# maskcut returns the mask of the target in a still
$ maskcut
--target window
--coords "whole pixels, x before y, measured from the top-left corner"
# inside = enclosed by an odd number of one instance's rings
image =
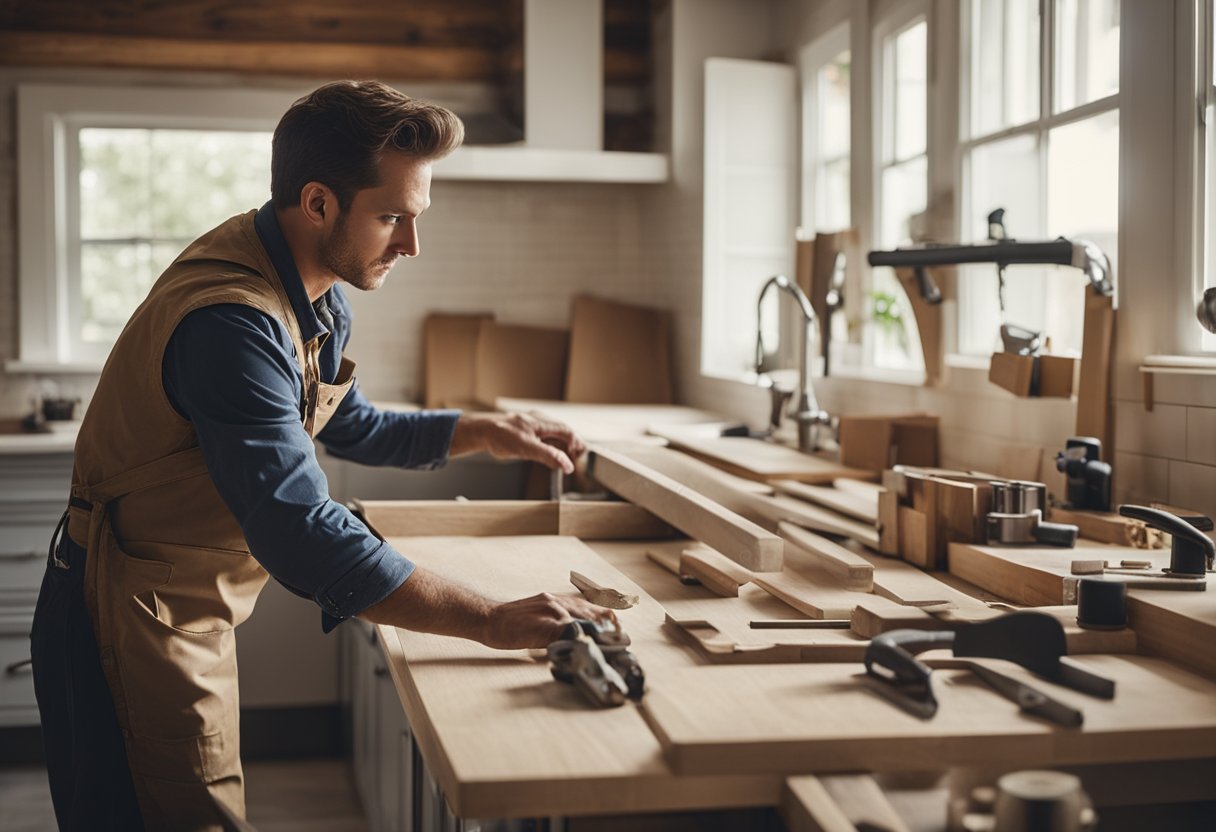
[[[14,369],[97,369],[126,321],[161,272],[188,242],[228,217],[258,206],[269,197],[270,132],[295,95],[276,92],[143,89],[28,85],[18,90],[18,125],[20,265],[20,346]]]
[[[1203,165],[1205,184],[1203,201],[1202,254],[1202,268],[1197,270],[1194,295],[1199,298],[1206,288],[1216,286],[1216,2],[1206,0],[1201,6],[1203,24],[1199,39],[1199,99],[1203,114],[1200,127],[1203,135]],[[1216,352],[1216,335],[1200,328],[1199,348],[1206,352]]]
[[[989,236],[988,214],[1003,207],[1008,236],[1020,239],[1085,238],[1097,244],[1111,260],[1117,278],[1120,0],[971,0],[964,6],[962,64],[961,220],[958,227],[963,241],[982,241]],[[968,266],[960,269],[958,351],[984,356],[1000,348],[999,327],[1007,322],[1045,333],[1056,352],[1080,352],[1084,277],[1076,270],[1047,267],[1009,267],[1002,288],[993,266]]]
[[[845,23],[807,47],[802,54],[803,125],[802,158],[803,179],[801,225],[804,230],[813,233],[840,231],[850,227],[850,160],[851,152],[849,27]]]
[[[890,22],[876,30],[878,102],[875,248],[888,249],[911,242],[910,218],[926,209],[928,176],[927,133],[928,25],[924,14],[898,24]],[[890,268],[872,269],[869,304],[870,323],[866,345],[871,365],[899,369],[915,369],[923,365],[916,328],[906,296]]]

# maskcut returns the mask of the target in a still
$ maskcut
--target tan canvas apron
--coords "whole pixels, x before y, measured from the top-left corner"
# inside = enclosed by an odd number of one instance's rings
[[[111,689],[144,822],[149,830],[224,830],[245,815],[243,777],[239,754],[239,703],[234,628],[248,618],[268,575],[249,552],[234,518],[217,495],[196,440],[176,437],[173,425],[166,425],[159,444],[187,446],[97,480],[75,476],[67,532],[88,551],[85,588],[104,673]],[[302,422],[311,436],[321,431],[351,388],[355,363],[344,358],[334,385],[320,382],[318,364],[320,338],[303,345],[287,300],[259,246],[252,254],[251,216],[234,254],[230,238],[197,253],[204,261],[221,253],[237,262],[259,266],[263,274],[208,297],[221,302],[245,302],[276,314],[291,333],[303,378]],[[103,449],[77,447],[93,464],[107,456],[102,423],[115,398],[105,374],[113,375],[116,385],[138,391],[143,368],[125,376],[109,364],[124,358],[121,338],[99,385],[100,413],[92,406],[81,431]],[[174,298],[187,296],[177,284],[160,302],[169,309],[151,308],[145,327],[153,344],[166,338],[183,313]],[[126,402],[127,407],[151,409],[136,416],[156,428],[166,416],[151,402]],[[128,327],[140,328],[139,312]],[[185,305],[186,311],[199,305],[197,298]],[[181,280],[190,284],[190,268]]]

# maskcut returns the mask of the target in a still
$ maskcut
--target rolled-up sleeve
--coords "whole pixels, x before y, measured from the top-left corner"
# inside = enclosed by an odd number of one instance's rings
[[[333,455],[363,464],[429,470],[441,467],[446,463],[455,427],[461,410],[435,410],[412,412],[395,412],[379,410],[363,397],[356,384],[347,395],[329,422],[317,437]]]
[[[299,407],[302,384],[289,337],[279,321],[244,305],[215,305],[193,311],[179,324],[166,350],[162,374],[167,394],[177,410],[192,422],[214,484],[241,527],[252,553],[274,578],[296,594],[313,599],[324,611],[322,627],[326,630],[386,598],[406,581],[415,568],[411,562],[374,534],[346,508],[329,498],[327,479],[317,463],[313,441],[303,429]]]

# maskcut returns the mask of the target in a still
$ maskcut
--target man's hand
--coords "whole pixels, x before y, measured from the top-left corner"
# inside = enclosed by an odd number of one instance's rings
[[[503,649],[544,647],[557,640],[565,626],[574,619],[585,619],[598,622],[617,621],[615,614],[612,610],[594,605],[580,597],[542,593],[535,596],[497,605],[487,622],[486,632],[481,641],[488,646]]]
[[[499,649],[542,648],[558,639],[564,627],[575,618],[604,622],[617,620],[614,611],[592,604],[580,596],[543,594],[505,603],[495,602],[468,588],[419,567],[404,584],[382,601],[361,613],[360,617],[371,622],[387,624],[417,631],[468,638]]]
[[[550,468],[560,468],[566,475],[574,472],[573,460],[585,453],[586,445],[567,425],[539,414],[467,413],[461,415],[456,425],[449,454],[455,456],[484,450],[496,458],[525,459],[540,463]]]

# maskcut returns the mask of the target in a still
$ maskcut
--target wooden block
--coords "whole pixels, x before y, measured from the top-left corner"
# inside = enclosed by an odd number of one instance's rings
[[[631,539],[642,540],[668,538],[675,535],[675,529],[644,509],[631,503],[614,501],[570,500],[564,499],[559,502],[557,534],[587,539]]]
[[[792,480],[776,480],[771,483],[776,491],[828,508],[860,521],[876,525],[878,520],[877,489],[865,494],[861,494],[836,488],[813,485]],[[838,479],[837,481],[845,482],[848,480]]]
[[[671,337],[670,312],[663,310],[631,305],[580,295],[573,300],[570,351],[565,393],[567,401],[594,403],[672,404]]]
[[[874,604],[866,599],[858,603],[851,616],[851,629],[856,635],[869,639],[888,631],[898,629],[917,629],[934,630],[947,629],[947,624],[918,607],[904,607],[892,608],[888,606]]]
[[[413,537],[462,535],[487,536],[556,534],[559,526],[559,503],[544,501],[503,501],[483,500],[471,501],[439,500],[387,501],[355,500],[356,510],[380,537],[409,536]]]
[[[679,568],[680,574],[689,575],[699,580],[701,584],[717,594],[726,597],[738,597],[740,586],[751,581],[754,576],[751,572],[723,555],[707,547],[699,547],[683,550],[680,555]]]
[[[1073,393],[1078,361],[1072,357],[1045,354],[1038,357],[1039,361],[1039,386],[1038,395],[1045,398],[1049,397],[1070,398]]]
[[[463,314],[430,313],[423,323],[423,347],[422,398],[427,408],[464,406],[476,399],[476,379],[477,345],[482,323],[493,318],[489,313]]]
[[[1077,361],[1071,357],[1051,355],[1028,356],[1004,352],[992,353],[989,370],[989,381],[1020,397],[1071,397]]]
[[[646,558],[674,575],[683,578],[680,567],[680,552],[670,550],[653,548],[655,549],[646,549]]]
[[[922,568],[931,568],[931,550],[927,536],[928,526],[926,515],[907,506],[899,506],[898,511],[898,523],[899,555],[902,559]]]
[[[818,776],[805,775],[786,779],[779,810],[789,832],[857,832],[861,830],[884,830],[888,832],[910,832],[909,828],[898,815],[872,776],[864,774],[843,774]]]
[[[842,463],[853,467],[886,469],[894,465],[933,467],[938,466],[939,448],[938,432],[939,417],[929,414],[914,413],[887,415],[841,415],[839,428],[840,458]]]
[[[753,583],[808,617],[818,619],[829,618],[834,619],[851,618],[853,608],[867,595],[846,590],[843,585],[822,578],[808,577],[802,573],[787,569],[780,573],[757,573],[753,579]]]
[[[686,534],[705,543],[743,566],[756,571],[776,571],[781,568],[783,541],[778,537],[670,478],[617,453],[600,448],[590,451],[587,473],[608,489],[648,510]]]
[[[639,596],[635,594],[625,594],[614,588],[602,586],[579,572],[571,570],[570,575],[570,581],[584,596],[591,603],[611,609],[618,610],[630,609],[638,604]]]
[[[874,567],[869,561],[829,540],[791,523],[781,522],[777,528],[787,544],[785,555],[787,562],[793,557],[810,555],[829,573],[841,580],[847,589],[862,592],[870,592],[874,586]]]
[[[977,486],[969,483],[933,477],[928,479],[935,492],[933,506],[937,513],[934,519],[935,528],[933,536],[934,546],[934,569],[947,569],[948,544],[952,542],[978,543],[984,541],[983,516],[977,510]]]
[[[897,491],[885,489],[879,496],[878,513],[879,550],[883,555],[892,556],[899,556],[900,552],[898,531],[899,499]]]
[[[991,355],[988,377],[989,382],[1021,397],[1031,396],[1031,388],[1034,369],[1034,358],[1027,356],[1004,352],[996,352]]]
[[[564,330],[502,324],[485,318],[481,323],[476,349],[475,400],[486,407],[493,408],[498,397],[513,397],[560,401],[563,395],[569,334]]]

